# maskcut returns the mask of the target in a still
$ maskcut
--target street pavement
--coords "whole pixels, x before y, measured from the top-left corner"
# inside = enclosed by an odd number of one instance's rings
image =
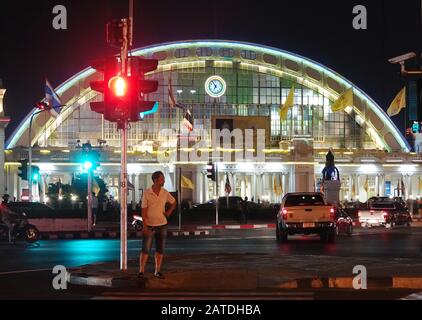
[[[217,270],[238,268],[239,264],[245,269],[256,270],[277,266],[281,270],[291,273],[291,280],[300,277],[317,275],[324,277],[351,274],[354,265],[361,264],[368,266],[369,278],[372,272],[381,275],[390,274],[399,275],[420,275],[422,268],[422,228],[386,230],[382,228],[358,229],[352,237],[339,237],[335,244],[322,243],[316,237],[295,237],[286,245],[276,243],[274,229],[216,230],[214,234],[208,236],[169,238],[167,245],[167,256],[163,266],[163,271],[169,277],[160,284],[167,283],[178,270],[188,270],[191,275],[212,267]],[[118,270],[119,252],[119,240],[90,240],[71,240],[41,241],[37,244],[31,245],[19,243],[15,246],[0,242],[0,299],[24,298],[29,299],[69,299],[107,298],[120,299],[109,293],[111,288],[85,287],[70,285],[68,290],[59,291],[52,289],[52,268],[57,265],[64,265],[67,269],[90,264],[109,262]],[[294,298],[313,299],[343,297],[349,297],[397,299],[422,290],[386,290],[380,287],[358,295],[345,289],[337,296],[332,294],[333,290],[306,288],[307,293],[301,296],[300,289],[279,288],[278,292],[291,290],[291,294],[277,296],[284,299]],[[129,269],[136,274],[141,241],[137,239],[128,241]],[[125,291],[120,289],[120,298],[144,299],[145,290]],[[149,259],[148,278],[153,271],[153,259]],[[159,286],[161,280],[152,279],[151,283]],[[251,298],[254,291],[251,286],[247,298]],[[171,291],[163,285],[168,297]],[[222,274],[215,273],[216,280]],[[278,274],[279,280],[286,274]],[[272,291],[273,299],[278,298]],[[263,296],[257,293],[256,299]],[[157,293],[165,296],[165,292]],[[215,292],[219,292],[217,286]]]

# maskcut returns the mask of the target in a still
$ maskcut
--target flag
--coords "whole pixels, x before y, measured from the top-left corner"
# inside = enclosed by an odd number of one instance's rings
[[[342,94],[331,106],[332,112],[336,112],[344,110],[346,107],[354,105],[353,104],[353,88],[351,87]]]
[[[184,107],[182,105],[178,104],[176,99],[173,93],[172,81],[170,77],[168,80],[168,101],[170,108],[177,108],[184,109]]]
[[[92,182],[92,192],[94,192],[96,197],[97,195],[98,197],[99,191],[100,193],[100,188],[96,179],[94,178],[96,177],[93,177]]]
[[[182,175],[181,178],[181,187],[186,189],[190,189],[194,190],[194,185],[192,181],[188,178]]]
[[[356,185],[354,180],[352,177],[352,199],[355,199],[356,195]]]
[[[403,87],[391,103],[387,111],[387,113],[390,117],[399,114],[401,110],[402,109],[406,107],[406,87]]]
[[[48,105],[51,109],[48,111],[50,112],[52,116],[57,117],[61,111],[62,103],[59,96],[57,94],[47,79],[46,78],[45,91],[45,100]]]
[[[367,175],[366,180],[364,184],[364,187],[363,187],[366,193],[368,193],[369,185],[369,180]]]
[[[419,178],[419,186],[418,184],[419,187],[418,194],[420,194],[422,190],[422,178],[421,180],[419,176],[418,180]]]
[[[401,180],[401,193],[403,197],[405,193],[405,186],[402,178]]]
[[[294,103],[294,90],[295,92],[294,83],[291,88],[287,98],[284,104],[280,107],[279,111],[280,121],[286,120],[289,108],[293,107]]]
[[[281,178],[278,174],[277,176],[274,176],[274,193],[278,196],[280,196],[283,192],[282,187]]]
[[[183,123],[185,127],[186,127],[189,132],[193,131],[193,120],[192,115],[189,109],[188,108],[184,117]]]
[[[227,174],[226,176],[225,191],[228,194],[230,194],[232,190],[228,176]]]

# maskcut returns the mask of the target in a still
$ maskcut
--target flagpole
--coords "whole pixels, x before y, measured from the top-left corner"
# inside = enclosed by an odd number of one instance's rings
[[[178,202],[179,220],[179,225],[178,227],[180,232],[181,228],[181,210],[182,192],[182,185],[181,181],[182,177],[182,169],[183,168],[179,167],[179,191],[178,193],[179,197]]]

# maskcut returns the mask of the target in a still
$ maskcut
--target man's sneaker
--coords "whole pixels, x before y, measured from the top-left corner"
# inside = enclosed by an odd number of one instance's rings
[[[156,272],[155,271],[154,276],[160,279],[165,279],[164,275],[160,272]]]

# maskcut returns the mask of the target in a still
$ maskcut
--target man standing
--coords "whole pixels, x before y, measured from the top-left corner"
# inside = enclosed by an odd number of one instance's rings
[[[153,237],[155,238],[156,251],[155,254],[155,269],[154,276],[161,279],[164,279],[161,268],[164,253],[165,241],[167,234],[167,219],[172,213],[176,207],[176,201],[172,195],[167,190],[163,188],[165,181],[164,175],[160,170],[152,174],[153,186],[145,191],[142,200],[142,217],[144,225],[143,234],[143,242],[140,260],[140,266],[139,277],[143,277],[149,253],[151,249]],[[166,211],[165,208],[167,203],[171,204],[170,208]]]
[[[95,192],[92,192],[92,202],[91,206],[92,210],[93,223],[93,227],[97,226],[96,225],[97,216],[98,210],[98,198],[96,196]]]

